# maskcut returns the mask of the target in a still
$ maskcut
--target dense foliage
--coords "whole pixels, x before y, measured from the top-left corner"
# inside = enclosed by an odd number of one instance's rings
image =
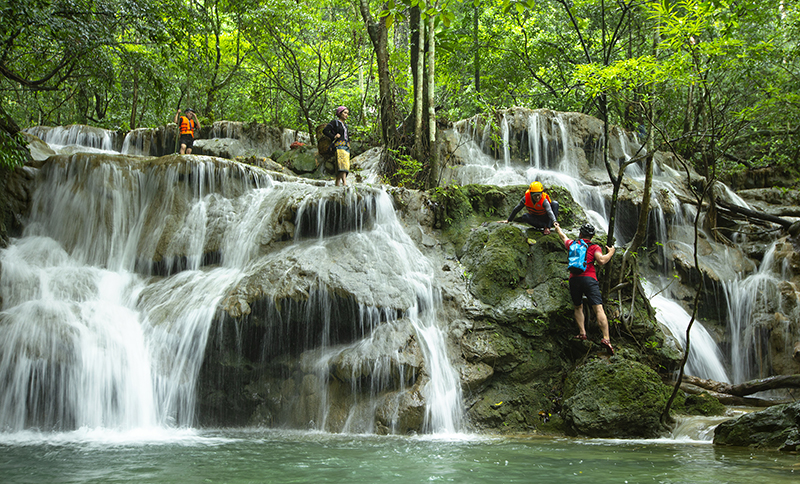
[[[797,158],[800,67],[796,39],[800,30],[797,0],[471,0],[308,1],[256,0],[0,0],[0,128],[12,134],[20,127],[82,123],[123,130],[169,123],[178,107],[194,107],[204,124],[221,119],[256,121],[308,131],[329,119],[336,104],[349,105],[352,124],[371,140],[398,136],[400,147],[424,131],[427,140],[436,136],[428,117],[414,130],[414,121],[434,112],[439,124],[513,105],[590,113],[633,130],[655,134],[651,140],[660,148],[673,149],[705,171],[774,164],[792,166]],[[422,160],[420,150],[402,152]],[[381,131],[381,122],[397,124]]]

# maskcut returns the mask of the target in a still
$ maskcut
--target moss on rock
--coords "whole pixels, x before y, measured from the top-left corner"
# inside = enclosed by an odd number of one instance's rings
[[[635,438],[639,437],[650,438],[658,436],[663,429],[660,423],[660,417],[669,397],[670,390],[652,369],[642,364],[617,356],[607,359],[596,359],[578,368],[567,378],[564,394],[564,420],[568,432],[574,435],[583,435],[594,437]]]
[[[685,399],[684,410],[687,414],[696,415],[713,416],[724,415],[727,409],[719,400],[705,392],[704,393],[688,395]]]
[[[486,304],[495,305],[499,303],[508,292],[516,288],[527,272],[528,260],[528,245],[525,238],[518,228],[502,224],[489,224],[488,226],[480,227],[471,233],[462,251],[462,262],[471,280],[470,290],[475,296]]]

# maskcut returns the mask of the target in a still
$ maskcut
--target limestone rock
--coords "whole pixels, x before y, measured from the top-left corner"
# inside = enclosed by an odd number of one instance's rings
[[[192,150],[193,154],[213,156],[230,159],[247,156],[250,152],[240,140],[228,138],[214,138],[212,139],[201,139],[195,140]]]
[[[746,414],[738,418],[724,422],[718,425],[714,434],[714,444],[718,445],[737,446],[773,449],[790,452],[800,450],[800,401],[795,403],[773,406],[761,411]]]
[[[28,142],[27,148],[29,149],[32,159],[38,161],[45,161],[47,158],[56,154],[56,152],[50,148],[47,144],[38,137],[25,131],[21,131],[22,135]]]
[[[305,174],[313,172],[318,168],[319,164],[316,154],[316,150],[312,150],[301,147],[301,148],[290,150],[286,152],[278,159],[276,161],[280,164],[288,167],[298,174]]]

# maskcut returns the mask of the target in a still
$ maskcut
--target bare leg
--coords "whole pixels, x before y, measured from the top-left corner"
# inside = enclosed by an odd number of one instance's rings
[[[586,333],[584,322],[584,318],[583,305],[574,307],[574,317],[577,324],[579,328],[580,335],[585,335]]]
[[[186,150],[186,144],[181,144],[180,147],[180,154],[185,154]]]
[[[596,315],[597,321],[603,335],[603,338],[610,341],[608,321],[605,313],[602,304],[594,305],[593,308]]]

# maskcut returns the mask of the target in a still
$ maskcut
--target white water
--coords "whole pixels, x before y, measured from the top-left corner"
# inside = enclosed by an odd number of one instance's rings
[[[595,185],[579,176],[577,155],[573,151],[568,135],[569,121],[563,113],[554,113],[549,117],[538,111],[532,111],[527,121],[527,133],[529,157],[527,165],[511,163],[507,154],[503,166],[492,165],[492,160],[472,137],[476,134],[469,123],[458,125],[460,154],[467,163],[452,168],[450,175],[452,181],[459,184],[482,183],[503,185],[527,184],[535,180],[541,181],[545,186],[562,186],[570,192],[574,200],[582,206],[590,222],[602,233],[607,231],[608,217],[606,200],[610,197],[609,185]],[[698,320],[693,325],[690,356],[687,365],[689,374],[721,381],[729,381],[721,353],[713,339]],[[677,201],[675,183],[680,181],[679,174],[668,167],[659,167],[653,171],[658,176],[654,181],[654,192],[666,193],[665,201],[672,204],[671,211],[677,213],[673,218],[672,235],[689,233],[688,227],[693,218],[692,208]],[[665,294],[653,297],[651,301],[658,310],[658,320],[675,339],[678,345],[685,345],[685,333],[690,317],[683,308]],[[666,245],[669,234],[660,198],[653,196],[653,219],[662,244]],[[627,137],[623,130],[616,131],[620,161],[630,160],[640,145]],[[593,160],[585,160],[593,179],[608,178],[605,173],[598,173]],[[626,172],[634,178],[641,178],[644,171],[637,165],[631,165]],[[510,129],[502,129],[502,136],[514,136]],[[617,228],[632,222],[617,220]],[[617,236],[622,244],[627,243],[617,230]],[[503,138],[503,146],[510,146],[509,139]],[[602,140],[596,140],[596,146],[602,146]],[[478,124],[474,118],[471,123]]]
[[[690,333],[690,352],[685,369],[686,374],[713,380],[730,383],[723,361],[721,352],[714,340],[705,328],[699,322],[695,320]],[[651,304],[656,311],[657,320],[676,341],[679,348],[686,349],[686,333],[692,316],[677,302],[655,292],[657,288],[648,282],[643,284]]]
[[[463,412],[459,383],[444,349],[444,333],[435,317],[441,304],[429,264],[401,228],[386,192],[368,192],[357,198],[354,188],[345,192],[345,204],[358,214],[360,197],[373,203],[375,223],[368,228],[361,217],[342,236],[326,232],[324,203],[317,203],[327,189],[299,183],[275,183],[267,176],[233,163],[196,156],[181,165],[159,165],[127,158],[74,155],[68,160],[49,162],[44,169],[44,182],[38,187],[24,235],[1,252],[0,374],[8,376],[0,381],[0,429],[17,432],[32,428],[44,430],[97,429],[129,431],[193,426],[196,422],[197,380],[205,349],[222,301],[263,256],[262,246],[280,238],[285,222],[279,218],[285,205],[299,204],[298,217],[311,206],[321,207],[316,240],[291,244],[277,258],[314,260],[314,252],[328,252],[346,238],[346,247],[361,251],[359,258],[392,264],[399,280],[406,279],[408,306],[405,317],[413,324],[426,361],[426,432],[458,433]],[[397,317],[367,304],[360,304],[360,327],[364,339],[378,326]],[[219,252],[219,264],[208,266],[204,259],[210,247]],[[374,368],[375,383],[388,374],[382,368]],[[353,217],[348,212],[333,222],[333,226]],[[369,267],[361,264],[366,276],[372,277]],[[149,275],[168,271],[167,278]]]
[[[75,151],[78,146],[80,151],[100,153],[115,153],[114,144],[115,133],[108,130],[81,125],[71,125],[67,126],[48,127],[38,126],[24,130],[38,137],[50,145],[52,149],[59,153],[64,152]]]
[[[775,243],[767,251],[758,271],[744,278],[739,276],[732,280],[723,282],[723,287],[727,300],[729,320],[731,353],[733,362],[732,369],[732,376],[735,384],[756,378],[763,378],[770,375],[757,374],[757,369],[769,368],[769,364],[761,350],[765,343],[757,332],[757,328],[753,320],[753,314],[757,308],[765,309],[781,299],[778,295],[778,280],[771,269],[774,263]],[[779,313],[783,308],[775,308]]]

